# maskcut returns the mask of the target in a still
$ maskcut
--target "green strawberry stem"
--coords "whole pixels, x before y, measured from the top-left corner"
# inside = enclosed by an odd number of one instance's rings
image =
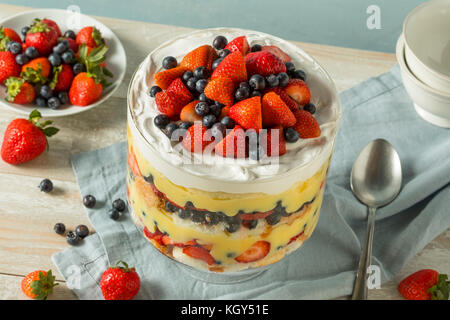
[[[98,46],[100,46],[104,44],[104,39],[102,37],[101,33],[98,29],[94,27],[93,29],[92,36],[92,37],[97,45]]]
[[[59,129],[55,127],[46,127],[54,122],[50,120],[48,120],[41,122],[40,121],[41,117],[42,117],[41,113],[37,110],[35,109],[30,113],[29,118],[28,120],[32,123],[43,132],[46,137],[50,137],[54,135],[58,132],[59,132]]]
[[[446,274],[439,274],[438,277],[438,283],[427,290],[427,292],[431,294],[431,299],[434,300],[447,300],[449,299],[450,287],[450,281],[447,281],[448,277]]]
[[[62,69],[62,63],[61,65],[57,67],[53,67],[53,76],[52,80],[49,84],[49,87],[53,90],[54,90],[58,82],[59,74],[61,73]]]
[[[118,268],[125,272],[130,272],[135,270],[135,268],[134,267],[130,268],[127,263],[122,260],[120,260],[111,268]],[[121,266],[122,265],[124,266]]]
[[[20,94],[22,86],[25,82],[25,81],[26,80],[15,77],[9,77],[5,82],[6,87],[7,87],[6,91],[7,95],[6,100],[9,102],[13,102],[17,96],[18,95]]]
[[[32,293],[36,295],[36,299],[39,300],[46,300],[48,296],[49,295],[53,292],[53,288],[59,284],[55,282],[55,276],[52,275],[52,271],[50,269],[45,276],[42,272],[39,272],[39,280],[34,280],[36,281],[31,282],[30,286],[32,289]]]
[[[7,44],[12,40],[9,37],[5,36],[4,32],[4,28],[0,26],[0,51],[6,51]]]
[[[45,23],[43,23],[41,19],[35,18],[28,32],[26,33],[35,33],[48,32],[52,29]]]
[[[96,83],[101,83],[104,88],[112,84],[106,80],[106,77],[113,77],[113,74],[106,68],[100,65],[105,62],[106,58],[106,54],[109,49],[109,47],[103,44],[98,47],[93,49],[89,53],[89,48],[83,43],[79,48],[78,53],[80,62],[84,64],[86,68],[88,76],[94,78]]]
[[[42,67],[40,63],[38,63],[38,67],[37,70],[27,66],[26,70],[21,72],[20,76],[28,82],[34,84],[45,84],[48,80],[47,78],[42,75]]]

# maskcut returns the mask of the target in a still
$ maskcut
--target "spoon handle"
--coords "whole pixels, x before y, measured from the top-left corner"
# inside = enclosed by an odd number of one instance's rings
[[[367,300],[368,293],[367,280],[367,270],[371,263],[372,250],[373,244],[373,236],[374,232],[375,216],[376,208],[369,207],[365,244],[360,257],[356,278],[353,291],[352,300]]]

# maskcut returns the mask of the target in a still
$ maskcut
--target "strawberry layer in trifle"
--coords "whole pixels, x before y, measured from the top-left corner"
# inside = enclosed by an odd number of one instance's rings
[[[203,30],[179,37],[165,43],[149,54],[137,70],[130,84],[128,98],[128,162],[127,185],[128,199],[134,220],[148,240],[164,254],[177,261],[198,269],[213,272],[231,272],[273,264],[301,246],[311,235],[318,221],[328,169],[333,150],[341,112],[338,95],[333,82],[319,64],[299,48],[281,39],[263,33],[237,29],[221,28]]]

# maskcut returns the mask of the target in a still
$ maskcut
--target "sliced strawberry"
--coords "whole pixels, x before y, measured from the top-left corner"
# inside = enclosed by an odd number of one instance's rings
[[[303,110],[299,110],[294,113],[297,121],[293,127],[299,134],[300,138],[304,139],[313,138],[319,137],[321,135],[321,131],[320,127],[318,123],[312,114]]]
[[[266,152],[266,154],[270,157],[283,156],[286,152],[286,142],[283,133],[283,129],[280,125],[275,127],[270,129],[266,133],[262,132],[260,135],[260,143],[263,148]]]
[[[250,48],[249,44],[247,40],[246,36],[241,36],[234,39],[226,45],[225,49],[227,49],[233,52],[239,51],[244,56],[249,52]]]
[[[241,263],[248,263],[257,261],[263,259],[269,253],[271,245],[269,242],[265,241],[257,241],[248,249],[243,253],[234,259],[238,262]]]
[[[289,62],[291,61],[291,57],[277,46],[262,46],[262,51],[268,51],[275,55],[279,58],[285,63],[285,62]]]
[[[184,100],[186,99],[182,98],[180,100],[180,96],[170,91],[164,90],[165,91],[158,92],[155,96],[155,100],[158,110],[169,117],[173,120],[176,120],[180,114],[182,109],[185,105]]]
[[[269,92],[263,96],[262,103],[262,121],[264,127],[269,127],[277,125],[280,125],[284,127],[288,127],[292,126],[297,122],[294,115],[280,97],[274,92]]]
[[[260,96],[256,96],[239,102],[231,107],[229,111],[229,116],[245,129],[254,129],[258,132],[262,127],[261,101]]]
[[[154,73],[154,78],[156,85],[160,87],[162,90],[167,89],[172,82],[176,79],[181,77],[182,75],[186,70],[186,68],[180,66],[170,69],[161,71],[155,74]]]
[[[202,66],[206,67],[211,72],[213,61],[217,59],[217,54],[215,50],[209,45],[202,45],[185,55],[180,64],[180,66],[192,71],[198,67]]]
[[[299,109],[295,101],[290,98],[287,94],[284,89],[279,87],[275,87],[275,88],[266,89],[265,92],[265,93],[270,92],[274,92],[280,96],[280,97],[283,101],[289,108],[292,112],[294,112]]]
[[[199,259],[204,261],[209,265],[211,265],[215,263],[215,259],[214,258],[209,252],[209,251],[202,247],[196,246],[188,246],[184,248],[183,249],[183,253],[194,259]]]
[[[204,92],[207,97],[213,101],[217,101],[227,106],[233,105],[234,91],[234,87],[235,87],[233,82],[230,78],[226,77],[220,77],[214,79],[209,82],[205,88]]]
[[[282,72],[286,72],[286,67],[282,60],[272,53],[268,51],[259,51],[250,53],[245,56],[245,62],[248,76],[250,77],[255,74],[259,74],[263,76],[267,76],[273,74],[277,74]]]
[[[236,51],[227,55],[217,67],[214,71],[211,77],[213,80],[217,78],[223,77],[227,77],[231,79],[235,84],[239,84],[241,82],[247,82],[247,73],[245,61],[243,55],[238,51]]]
[[[142,175],[138,164],[132,147],[130,147],[128,153],[127,161],[128,163],[129,168],[132,172],[134,176],[140,176]]]
[[[284,88],[285,92],[296,102],[300,105],[303,106],[310,102],[311,96],[310,90],[305,82],[299,79],[291,79],[290,81],[289,79],[289,84]]]
[[[195,106],[201,101],[199,100],[194,100],[188,104],[183,107],[180,114],[180,119],[181,121],[190,122],[192,123],[196,121],[202,121],[202,117],[198,115],[195,111]]]
[[[199,123],[196,123],[188,129],[183,139],[183,147],[187,150],[191,152],[198,153],[202,153],[206,146],[210,144],[213,140],[209,130],[206,127]]]
[[[240,126],[236,125],[231,132],[228,133],[215,147],[215,153],[223,157],[238,158],[246,158],[246,139],[244,130]]]
[[[177,78],[171,83],[167,89],[167,91],[175,94],[179,96],[179,99],[181,100],[180,104],[181,103],[185,105],[190,102],[192,98],[192,94],[186,87],[182,81],[181,78]]]
[[[144,227],[144,233],[146,237],[153,240],[158,242],[161,246],[162,245],[164,244],[162,240],[162,239],[164,236],[164,234],[157,228],[156,228],[154,233],[150,232],[147,227]]]

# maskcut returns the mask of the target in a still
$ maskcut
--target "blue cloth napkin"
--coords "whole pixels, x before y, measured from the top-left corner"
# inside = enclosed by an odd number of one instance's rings
[[[69,248],[52,256],[53,261],[64,277],[75,285],[74,292],[81,299],[102,299],[99,282],[102,273],[110,263],[123,260],[136,267],[142,281],[142,287],[136,299],[328,299],[351,294],[356,269],[366,229],[367,208],[355,199],[349,187],[349,177],[352,165],[361,150],[373,139],[383,138],[391,142],[398,152],[402,161],[404,185],[400,195],[392,204],[379,210],[376,221],[373,263],[380,267],[383,282],[392,278],[410,258],[422,250],[425,245],[450,226],[450,214],[448,210],[450,203],[450,131],[426,123],[414,111],[413,105],[402,84],[397,65],[390,72],[368,80],[341,94],[343,106],[343,117],[327,184],[325,196],[317,229],[303,247],[255,278],[241,283],[217,284],[204,282],[184,272],[175,264],[155,250],[140,233],[131,220],[130,215],[126,213],[118,223],[108,218],[107,212],[113,199],[126,197],[125,177],[126,146],[124,142],[102,149],[77,155],[71,159],[82,195],[93,194],[99,200],[95,209],[87,209],[88,217],[98,233],[85,238],[81,245]],[[74,281],[74,270],[79,270],[80,281]]]

